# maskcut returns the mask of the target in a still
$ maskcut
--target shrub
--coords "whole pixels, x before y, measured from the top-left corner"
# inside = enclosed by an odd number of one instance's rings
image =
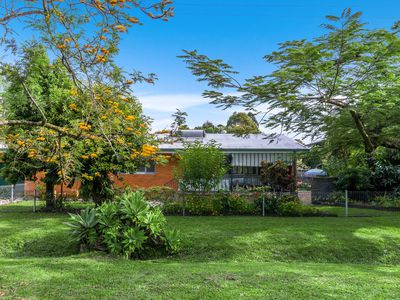
[[[242,195],[233,193],[234,194],[224,193],[219,193],[214,196],[219,198],[221,203],[221,214],[226,215],[236,215],[253,214],[255,210],[254,204],[248,202],[246,198]]]
[[[278,215],[279,213],[279,205],[282,203],[286,203],[293,202],[301,204],[301,202],[297,196],[295,195],[287,194],[289,195],[284,194],[279,196],[275,194],[266,194],[264,199],[265,203],[265,210],[268,215]],[[255,199],[255,208],[257,212],[261,214],[262,212],[262,206],[263,196],[259,194],[259,197]]]
[[[298,202],[287,202],[285,203],[280,203],[278,209],[278,215],[281,216],[299,217],[326,216],[338,216],[336,215],[328,212],[324,212],[314,207],[308,206],[306,206]]]
[[[163,203],[168,203],[174,201],[176,192],[175,190],[169,187],[165,186],[156,186],[144,190],[145,198],[151,201],[152,200],[159,201]]]
[[[210,195],[186,195],[186,210],[192,215],[198,216],[205,215],[220,215],[222,206],[221,200],[218,196]]]
[[[105,202],[97,208],[86,209],[77,215],[71,214],[71,220],[68,224],[72,229],[72,235],[81,245],[81,249],[92,249],[103,250],[113,254],[122,255],[127,258],[134,258],[143,257],[160,253],[172,253],[179,249],[180,240],[179,233],[175,230],[167,228],[166,220],[160,209],[156,207],[152,207],[147,203],[143,194],[141,191],[124,193],[122,196],[116,197],[115,202]]]
[[[291,173],[289,166],[282,160],[279,160],[273,163],[265,161],[261,161],[260,176],[261,182],[265,185],[267,185],[274,190],[281,191],[293,191],[296,185],[295,180]]]
[[[183,207],[182,202],[168,202],[170,203],[166,203],[161,206],[162,208],[163,213],[169,215],[178,215],[182,214]]]
[[[378,206],[389,208],[389,207],[394,208],[400,208],[400,198],[385,196],[378,196],[373,199],[373,200],[376,204]]]

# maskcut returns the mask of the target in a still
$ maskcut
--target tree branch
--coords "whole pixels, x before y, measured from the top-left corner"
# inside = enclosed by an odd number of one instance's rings
[[[5,126],[29,126],[42,127],[50,129],[60,133],[60,135],[70,137],[74,139],[81,139],[85,138],[85,136],[81,134],[74,134],[66,131],[66,129],[52,124],[41,121],[37,121],[19,120],[8,120],[4,121],[0,121],[0,127]]]

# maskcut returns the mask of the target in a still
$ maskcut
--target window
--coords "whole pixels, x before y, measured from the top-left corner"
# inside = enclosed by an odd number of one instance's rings
[[[233,174],[253,175],[258,175],[259,173],[259,169],[261,168],[257,167],[239,166],[233,166],[232,168]]]
[[[151,173],[155,173],[155,165],[153,161],[152,163],[147,166],[138,167],[136,173],[134,174],[142,174]]]
[[[155,164],[154,162],[150,162],[148,165],[139,167],[137,168],[136,172],[133,173],[125,171],[120,172],[120,174],[154,174],[155,172]]]

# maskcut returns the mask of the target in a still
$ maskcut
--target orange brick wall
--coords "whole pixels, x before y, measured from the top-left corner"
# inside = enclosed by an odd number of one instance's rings
[[[156,165],[154,174],[122,174],[118,175],[123,179],[122,181],[116,178],[116,176],[111,176],[116,186],[123,187],[121,186],[127,185],[133,187],[141,187],[146,188],[156,186],[161,186],[168,185],[172,188],[174,186],[173,181],[174,180],[173,175],[173,170],[176,165],[176,161],[171,160],[168,164],[164,165]]]
[[[170,160],[168,164],[164,165],[156,165],[154,174],[120,174],[119,176],[123,180],[119,180],[115,175],[110,175],[116,186],[121,187],[127,185],[133,187],[133,188],[140,187],[146,188],[156,186],[163,186],[167,184],[169,186],[175,188],[176,185],[173,180],[173,169],[176,165],[176,160]],[[44,184],[41,180],[44,176],[43,172],[41,172],[37,175],[38,179],[35,181],[28,181],[26,180],[24,184],[25,188],[25,196],[33,196],[35,188],[38,184],[44,186]],[[64,184],[63,189],[63,194],[68,197],[79,197],[79,189],[80,183],[79,181],[74,184],[72,188],[67,188]],[[56,194],[61,194],[61,185],[56,185]]]
[[[35,181],[31,181],[25,180],[24,184],[25,196],[33,196],[34,194],[34,189],[35,189],[37,185],[41,185],[43,188],[43,192],[44,190],[44,183],[40,180],[44,178],[44,172],[40,172],[37,176],[37,180]],[[63,195],[67,197],[78,197],[79,195],[79,191],[80,183],[78,180],[71,188],[67,188],[64,184],[62,187],[63,191]],[[55,188],[55,191],[57,195],[61,193],[61,185],[57,185]]]

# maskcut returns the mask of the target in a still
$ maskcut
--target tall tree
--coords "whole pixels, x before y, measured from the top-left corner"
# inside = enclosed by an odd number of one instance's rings
[[[174,15],[170,0],[154,1],[90,1],[72,0],[20,1],[12,0],[2,3],[0,14],[0,27],[1,31],[0,45],[12,50],[14,55],[19,55],[21,40],[14,39],[16,29],[23,27],[14,25],[17,21],[33,32],[37,42],[43,43],[47,51],[57,58],[67,74],[71,84],[68,93],[52,95],[50,101],[43,101],[41,87],[31,83],[29,74],[25,72],[26,68],[21,69],[12,65],[4,65],[3,69],[16,78],[20,85],[20,92],[29,102],[26,107],[31,107],[36,115],[22,115],[14,116],[10,114],[0,120],[0,127],[13,127],[25,134],[1,137],[7,140],[8,145],[29,156],[40,156],[42,160],[46,159],[57,165],[63,181],[79,170],[79,159],[76,149],[85,149],[98,151],[85,154],[95,158],[103,152],[111,151],[115,160],[120,161],[131,160],[132,164],[136,164],[143,160],[156,158],[154,147],[155,141],[149,133],[149,121],[142,116],[140,106],[136,98],[132,96],[132,84],[139,81],[154,82],[155,74],[144,75],[139,72],[127,73],[114,64],[113,59],[117,53],[121,35],[127,33],[130,27],[141,24],[140,13],[152,19],[167,20]],[[80,118],[64,124],[52,122],[54,113],[58,108],[58,100],[55,95],[65,102],[58,114],[60,118],[74,112]],[[48,142],[52,145],[51,151],[46,151]],[[92,178],[93,174],[87,174],[88,181]],[[8,133],[4,129],[1,134]]]
[[[259,130],[257,121],[254,115],[250,113],[238,112],[234,112],[227,121],[226,128],[227,133],[232,133],[237,135],[250,134],[255,134],[260,133],[260,130]]]
[[[102,115],[97,115],[92,111],[91,120],[86,123],[81,120],[85,115],[84,98],[79,105],[75,97],[73,83],[60,60],[51,63],[43,46],[39,45],[29,45],[24,50],[23,59],[15,64],[4,65],[2,69],[7,83],[6,89],[3,95],[4,116],[5,120],[18,120],[30,122],[41,122],[43,116],[39,108],[45,109],[47,122],[58,128],[63,128],[67,134],[63,135],[58,131],[44,127],[36,126],[32,127],[28,126],[8,127],[3,129],[6,143],[8,148],[4,160],[7,164],[4,171],[7,178],[14,181],[22,176],[28,179],[35,179],[38,172],[43,171],[45,176],[47,208],[51,209],[55,206],[54,191],[55,184],[62,183],[71,185],[79,178],[83,185],[90,186],[95,201],[100,202],[107,197],[107,189],[111,189],[109,174],[124,170],[134,171],[137,166],[150,159],[160,160],[155,151],[155,147],[148,144],[152,139],[147,132],[148,128],[147,119],[142,115],[140,106],[134,98],[126,98],[125,105],[116,105],[112,101],[108,110]],[[115,139],[120,147],[110,148],[108,142],[101,138],[100,128],[102,120],[109,120],[109,130],[114,130]],[[70,134],[78,127],[85,138],[80,138]],[[100,90],[107,91],[109,86],[95,86],[95,91]],[[35,102],[31,101],[30,97],[34,98]],[[121,116],[125,116],[122,123]],[[122,129],[121,125],[128,125]],[[115,153],[121,154],[116,157]]]
[[[267,106],[267,110],[260,111],[264,114],[262,124],[270,129],[282,126],[283,130],[300,134],[313,138],[323,138],[328,128],[330,119],[346,114],[351,118],[353,127],[362,141],[366,153],[372,153],[379,146],[400,149],[400,140],[396,132],[399,128],[399,114],[400,98],[394,95],[399,94],[400,53],[399,25],[395,24],[391,30],[383,29],[370,29],[360,20],[361,12],[352,13],[350,9],[346,9],[340,16],[327,16],[328,24],[323,24],[326,33],[311,40],[302,39],[281,43],[279,50],[265,56],[266,61],[275,65],[277,69],[268,75],[253,76],[242,83],[234,77],[238,73],[229,65],[218,59],[211,59],[194,51],[186,51],[182,57],[198,80],[207,82],[214,90],[205,91],[204,96],[211,99],[211,103],[224,107],[239,105],[254,109]],[[234,89],[239,93],[226,95],[218,89]],[[368,117],[380,115],[379,123]],[[384,119],[385,114],[390,118],[390,123]]]
[[[186,117],[189,115],[185,112],[180,110],[181,109],[176,109],[176,111],[172,116],[174,119],[173,123],[171,125],[171,129],[173,133],[174,133],[181,129],[188,129],[188,127],[186,123]]]

